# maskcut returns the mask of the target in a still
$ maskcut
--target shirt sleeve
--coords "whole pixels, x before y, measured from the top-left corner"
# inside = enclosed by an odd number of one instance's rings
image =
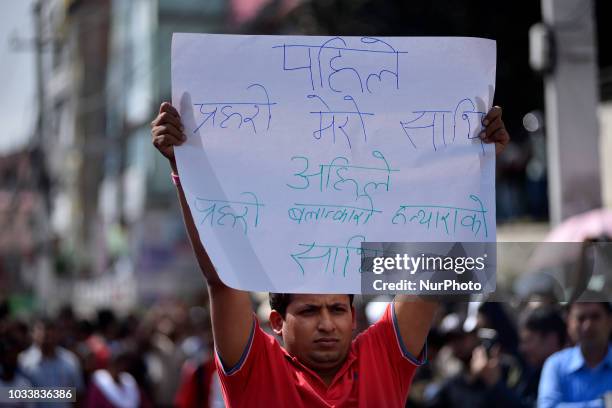
[[[215,346],[215,360],[220,378],[225,379],[232,377],[236,378],[247,376],[252,364],[253,356],[251,351],[254,344],[261,348],[259,336],[259,332],[264,335],[260,328],[255,316],[253,316],[253,322],[250,335],[244,350],[238,362],[234,366],[228,367],[222,360]]]
[[[403,358],[407,360],[416,366],[424,365],[426,361],[427,350],[427,346],[426,341],[418,357],[413,356],[407,349],[406,345],[405,345],[401,336],[399,326],[395,312],[395,305],[393,301],[387,308],[389,315],[390,313],[393,326],[393,333],[397,344],[401,352]]]
[[[547,359],[543,367],[540,379],[538,394],[538,408],[551,408],[555,407],[562,402],[562,389],[560,384],[559,373],[558,360],[553,354],[552,358]]]
[[[426,357],[426,346],[418,357],[413,356],[407,349],[399,333],[399,328],[395,315],[393,302],[386,309],[379,321],[374,324],[354,340],[361,351],[361,357],[370,356],[375,359],[378,366],[384,361],[386,362],[385,366],[390,368],[393,378],[399,379],[401,388],[408,388],[411,382],[417,367],[425,363]]]
[[[235,366],[229,367],[221,360],[220,355],[216,352],[215,360],[222,390],[226,400],[231,402],[231,405],[242,406],[249,403],[244,401],[247,396],[257,392],[258,385],[262,378],[268,378],[271,382],[274,372],[274,365],[278,366],[283,357],[280,346],[276,340],[261,329],[255,315],[253,315],[253,322],[251,334],[240,359]]]

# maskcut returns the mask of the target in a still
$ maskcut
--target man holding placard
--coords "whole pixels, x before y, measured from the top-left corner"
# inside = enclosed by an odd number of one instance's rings
[[[310,407],[380,406],[403,407],[416,367],[425,361],[424,343],[437,307],[437,303],[403,295],[398,295],[378,322],[351,341],[355,323],[355,310],[352,304],[352,295],[335,294],[271,294],[270,323],[274,332],[283,339],[283,346],[260,328],[253,312],[250,293],[227,286],[219,277],[202,243],[179,178],[173,149],[186,141],[183,122],[176,109],[170,103],[162,103],[158,115],[151,124],[153,144],[169,160],[185,223],[197,260],[206,280],[210,297],[213,331],[217,356],[217,365],[227,405],[232,407],[275,406]],[[486,114],[482,123],[485,129],[479,136],[486,143],[495,143],[495,153],[499,154],[510,140],[501,117],[501,108],[495,107]]]

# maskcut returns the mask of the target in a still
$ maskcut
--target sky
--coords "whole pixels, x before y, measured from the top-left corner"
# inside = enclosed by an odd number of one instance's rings
[[[31,40],[33,36],[33,28],[31,12],[33,0],[0,0],[3,10],[0,14],[0,120],[2,130],[0,134],[0,154],[5,154],[17,150],[25,145],[31,136],[34,129],[36,113],[35,102],[35,67],[34,50],[31,45],[26,46],[19,50],[14,49],[10,39],[14,36],[24,40]]]

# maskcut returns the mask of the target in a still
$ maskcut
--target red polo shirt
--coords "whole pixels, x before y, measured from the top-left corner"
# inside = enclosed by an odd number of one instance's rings
[[[216,361],[226,403],[230,408],[243,407],[288,407],[292,408],[313,407],[404,407],[411,382],[417,366],[422,364],[424,357],[418,360],[408,353],[400,337],[393,306],[387,308],[382,318],[353,340],[346,360],[328,388],[318,375],[306,367],[282,348],[275,338],[264,332],[255,321],[254,326],[249,343],[239,363],[234,367],[226,371],[217,356]]]

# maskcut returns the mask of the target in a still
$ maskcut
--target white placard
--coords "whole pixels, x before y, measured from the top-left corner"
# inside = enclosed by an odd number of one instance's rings
[[[189,140],[175,152],[181,181],[201,239],[221,278],[230,286],[247,290],[304,293],[360,293],[360,247],[362,241],[464,241],[496,241],[494,173],[495,166],[494,147],[480,142],[481,120],[492,105],[495,82],[496,44],[491,40],[477,38],[415,37],[407,38],[268,36],[174,34],[172,46],[172,102],[179,111]]]

